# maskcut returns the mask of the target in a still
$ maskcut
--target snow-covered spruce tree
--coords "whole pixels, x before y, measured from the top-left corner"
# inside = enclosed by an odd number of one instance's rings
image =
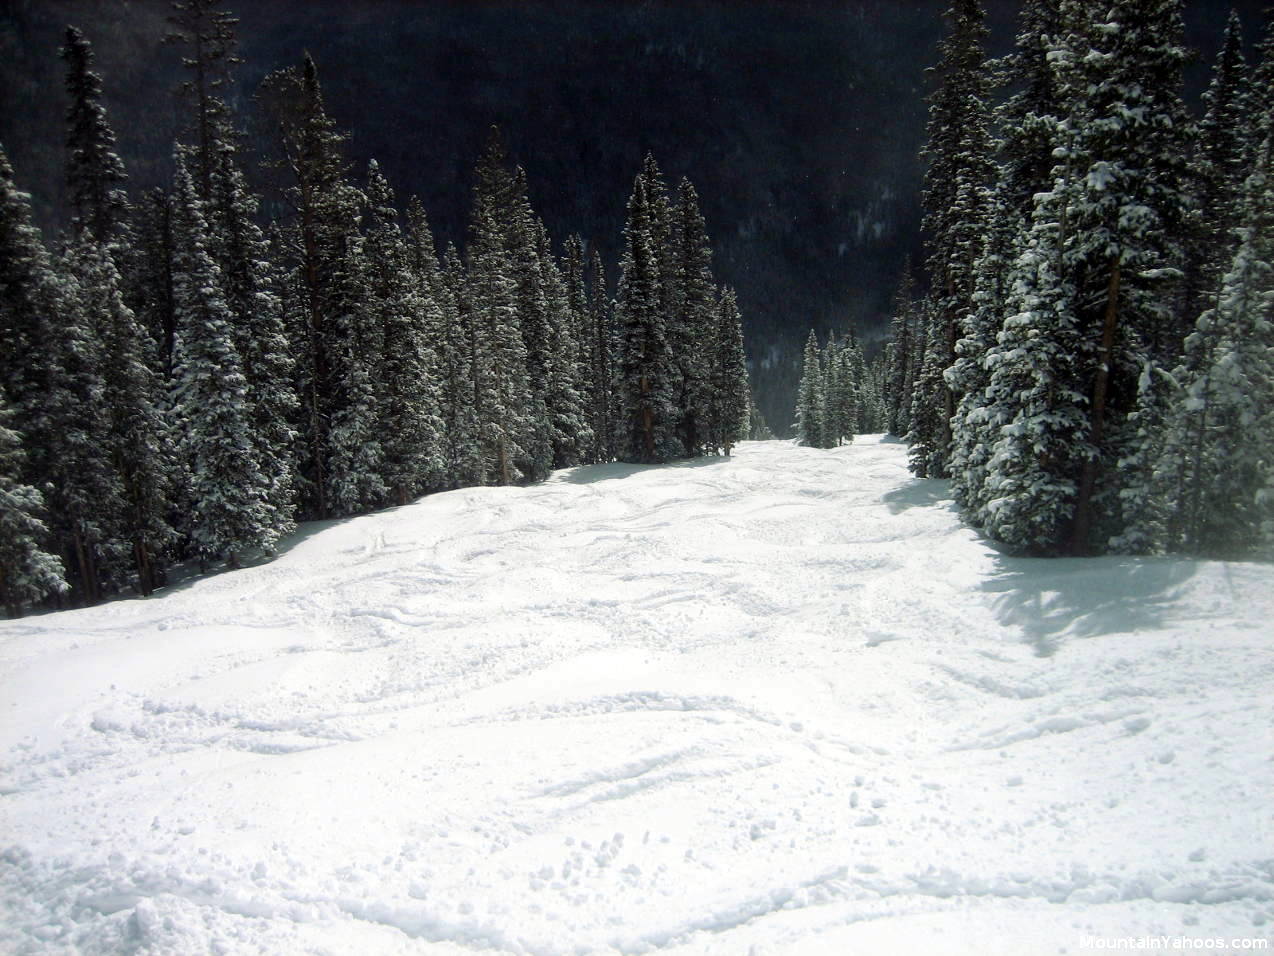
[[[931,300],[926,305],[927,319],[921,355],[917,365],[918,370],[913,388],[910,420],[911,426],[905,438],[909,446],[909,468],[918,478],[940,478],[946,476],[950,449],[949,422],[946,417],[947,397],[944,374],[949,358],[947,347],[948,328],[938,305]]]
[[[963,316],[954,364],[944,373],[951,390],[960,396],[953,419],[950,470],[953,495],[968,519],[975,522],[985,502],[986,467],[1003,422],[998,408],[989,401],[990,370],[984,359],[994,345],[1005,315],[1010,292],[1009,277],[1018,244],[1024,241],[1025,230],[1019,216],[1007,200],[1007,178],[987,201],[983,251],[977,262],[972,308]]]
[[[674,221],[674,208],[667,184],[652,153],[646,153],[641,174],[643,180],[649,215],[649,231],[658,267],[659,289],[659,311],[665,318],[670,351],[674,348],[671,325],[676,306],[678,269],[677,256],[676,225]]]
[[[1238,247],[1215,306],[1200,317],[1195,331],[1187,338],[1185,359],[1174,375],[1182,391],[1170,415],[1160,476],[1176,504],[1168,520],[1168,546],[1223,558],[1244,553],[1257,544],[1274,540],[1274,169],[1271,164],[1269,139],[1246,185]]]
[[[295,528],[297,427],[300,411],[293,380],[295,373],[291,342],[287,334],[283,304],[275,284],[268,243],[255,221],[258,202],[248,189],[236,160],[236,148],[228,142],[216,146],[210,193],[205,205],[210,231],[211,250],[220,269],[224,296],[233,318],[234,342],[248,387],[247,399],[260,466],[268,486],[267,503],[278,535],[285,535]]]
[[[102,85],[100,76],[91,70],[93,52],[88,41],[77,28],[68,25],[61,54],[67,69],[65,84],[69,96],[66,176],[74,230],[86,230],[95,241],[104,243],[119,240],[127,222],[128,202],[125,187],[127,179],[123,163],[116,151],[116,139],[101,101]]]
[[[330,425],[327,437],[326,496],[334,515],[359,514],[385,505],[390,495],[384,479],[384,450],[381,439],[381,359],[384,353],[384,330],[374,314],[370,289],[370,264],[359,227],[366,202],[361,191],[349,183],[341,183],[319,201],[320,215],[333,225],[343,220],[348,224],[325,233],[321,255],[327,269],[319,305],[325,318],[326,348],[332,392],[328,397]]]
[[[189,128],[194,140],[195,182],[201,199],[208,199],[220,144],[233,142],[229,109],[221,94],[230,85],[232,68],[243,61],[235,55],[237,18],[222,8],[225,0],[172,0],[172,13],[167,18],[170,28],[164,39],[165,43],[178,45],[184,49],[183,66],[190,72],[179,88],[194,116]]]
[[[918,315],[915,282],[911,261],[907,259],[891,307],[891,317],[887,389],[888,418],[886,428],[889,433],[902,437],[910,430],[911,399],[916,371],[914,360],[916,353],[915,341],[918,337]]]
[[[832,390],[831,400],[838,421],[840,442],[846,444],[852,443],[856,434],[861,430],[864,404],[861,398],[864,379],[864,362],[860,347],[851,329],[837,357],[839,368],[837,389]]]
[[[555,356],[553,351],[551,307],[540,256],[539,223],[530,205],[525,171],[519,166],[514,168],[508,208],[499,215],[505,226],[504,241],[512,269],[515,311],[525,347],[527,378],[530,395],[528,439],[524,444],[525,458],[517,463],[524,480],[535,481],[546,477],[553,467],[555,438],[565,442],[566,438],[555,434],[548,392]]]
[[[382,473],[392,501],[402,506],[427,490],[443,486],[442,430],[437,360],[429,332],[439,318],[430,316],[438,309],[412,264],[399,222],[391,188],[375,160],[370,161],[367,176],[368,226],[365,242],[370,320],[378,326],[382,337],[378,394],[379,404],[378,427],[382,452]]]
[[[983,413],[985,434],[992,440],[981,483],[961,492],[969,520],[1012,548],[1040,555],[1061,552],[1071,522],[1085,425],[1084,396],[1078,389],[1079,332],[1073,310],[1074,286],[1058,271],[1062,233],[1057,206],[1063,196],[1052,192],[1037,208],[1035,221],[1024,248],[1014,262],[1007,316],[985,361],[990,374]],[[975,473],[967,472],[964,481],[971,485]]]
[[[121,540],[112,542],[113,583],[123,583],[123,568],[131,563],[138,592],[147,596],[164,583],[166,564],[177,535],[170,521],[173,510],[172,455],[169,426],[163,414],[162,382],[153,370],[152,343],[123,299],[122,282],[111,251],[85,231],[67,251],[66,264],[75,278],[79,308],[92,325],[100,351],[98,362],[102,384],[101,400],[107,419],[108,451],[112,467],[121,485],[121,509],[115,529]]]
[[[796,414],[796,431],[799,442],[809,447],[825,447],[823,376],[820,352],[815,333],[812,329],[805,345],[802,374],[798,390]]]
[[[846,428],[845,409],[841,400],[844,396],[844,370],[841,360],[842,348],[832,333],[823,349],[820,361],[822,372],[823,394],[823,434],[825,447],[839,447]]]
[[[46,326],[47,386],[23,432],[31,462],[39,464],[40,487],[45,493],[54,540],[59,542],[68,571],[72,600],[79,605],[95,603],[125,582],[129,557],[123,525],[125,509],[123,484],[112,460],[111,420],[103,374],[104,352],[95,317],[88,309],[68,252],[55,265],[60,287],[58,299]]]
[[[954,361],[944,376],[952,393],[959,396],[952,421],[951,477],[953,494],[967,519],[976,524],[987,501],[986,474],[991,451],[1000,436],[1003,409],[989,401],[990,370],[985,361],[1008,314],[1013,261],[1026,246],[1035,197],[1052,187],[1061,103],[1054,69],[1049,60],[1050,45],[1063,27],[1059,0],[1028,0],[1023,5],[1015,51],[994,66],[999,82],[1013,92],[995,113],[999,128],[998,154],[1000,169],[998,182],[977,201],[983,212],[970,306],[961,319]]]
[[[1247,151],[1249,167],[1256,165],[1267,138],[1274,132],[1274,7],[1266,7],[1262,38],[1257,47],[1257,59],[1251,73],[1248,90],[1249,104],[1249,115],[1256,120],[1247,124]]]
[[[208,250],[208,231],[192,178],[179,154],[174,193],[174,291],[178,323],[172,403],[179,430],[178,449],[188,470],[187,503],[187,530],[194,549],[203,560],[225,559],[233,568],[245,551],[271,548],[279,536],[267,503],[269,488],[261,469],[252,429],[249,389],[235,345],[234,318],[224,298],[221,273]]]
[[[1077,554],[1104,549],[1146,550],[1154,546],[1159,506],[1150,489],[1168,380],[1161,372],[1174,366],[1182,346],[1179,326],[1172,322],[1184,255],[1181,238],[1193,213],[1188,187],[1187,154],[1193,128],[1181,97],[1183,65],[1187,59],[1180,0],[1130,0],[1109,12],[1094,9],[1089,50],[1076,64],[1075,87],[1085,121],[1077,130],[1074,144],[1088,167],[1068,223],[1074,235],[1066,260],[1078,278],[1077,316],[1085,333],[1089,444],[1080,472],[1070,550]]]
[[[590,334],[591,367],[589,376],[592,405],[592,426],[595,444],[594,458],[600,462],[609,462],[618,456],[616,445],[618,413],[615,373],[615,358],[617,350],[617,333],[612,306],[608,293],[604,264],[599,251],[594,247],[590,254],[588,274],[588,307]]]
[[[1001,84],[1013,92],[994,115],[1000,132],[998,149],[1001,166],[997,199],[1012,218],[1028,224],[1034,207],[1034,196],[1053,187],[1056,162],[1053,152],[1058,143],[1061,102],[1056,72],[1048,57],[1055,39],[1063,31],[1062,0],[1024,0],[1014,52],[1000,61],[998,73]]]
[[[672,273],[668,278],[671,288],[669,326],[670,347],[677,367],[676,403],[679,417],[678,433],[686,456],[696,455],[709,440],[705,428],[713,398],[709,393],[719,385],[711,380],[714,343],[719,340],[720,304],[714,293],[711,266],[712,253],[696,191],[686,178],[679,184],[677,201],[671,212]],[[734,397],[720,396],[719,401],[732,402]]]
[[[302,408],[302,453],[298,477],[305,494],[301,511],[312,518],[354,513],[383,503],[387,492],[380,478],[374,373],[380,346],[379,331],[367,320],[360,226],[364,201],[361,192],[349,182],[342,150],[343,138],[325,111],[316,65],[307,54],[300,68],[283,69],[264,78],[257,99],[278,135],[280,158],[276,163],[292,180],[286,194],[294,213],[292,226],[287,232],[293,275],[284,280],[295,287],[302,305],[301,328],[290,330],[297,367],[297,392]]]
[[[593,445],[592,427],[585,399],[578,362],[577,319],[572,309],[566,279],[552,251],[550,239],[543,223],[537,220],[537,249],[548,318],[548,359],[546,366],[548,376],[545,386],[545,399],[552,436],[554,468],[570,467],[582,463]]]
[[[1012,299],[999,341],[988,357],[995,414],[1005,423],[987,474],[987,508],[1000,516],[984,526],[1010,544],[1038,552],[1089,553],[1118,541],[1121,548],[1143,548],[1155,517],[1149,512],[1147,444],[1157,431],[1153,421],[1165,380],[1158,372],[1180,346],[1173,338],[1171,316],[1182,252],[1176,240],[1189,209],[1182,187],[1189,122],[1179,95],[1182,50],[1179,4],[1170,0],[1130,0],[1112,5],[1094,0],[1065,0],[1061,8],[1068,31],[1055,38],[1047,56],[1055,71],[1062,123],[1052,191],[1036,195],[1031,235],[1011,277]]]
[[[587,283],[585,273],[585,247],[582,237],[573,233],[565,241],[559,267],[564,287],[567,320],[575,347],[572,362],[583,413],[590,430],[589,442],[580,448],[581,462],[587,464],[596,462],[597,437],[592,434],[595,384],[593,380],[591,358],[593,333],[589,316]]]
[[[1247,69],[1242,50],[1242,29],[1237,13],[1231,11],[1222,48],[1214,65],[1211,83],[1204,95],[1205,115],[1200,124],[1193,165],[1199,181],[1199,229],[1196,243],[1186,264],[1185,313],[1192,324],[1197,315],[1214,304],[1222,277],[1228,270],[1237,246],[1236,229],[1240,225],[1244,182],[1249,168],[1248,129],[1250,122]]]
[[[850,340],[839,342],[832,336],[825,347],[822,360],[824,393],[824,443],[826,447],[837,447],[845,442],[851,442],[857,429],[857,377]]]
[[[659,222],[659,204],[648,201],[646,174],[637,176],[629,203],[623,256],[616,307],[617,351],[618,456],[622,461],[642,463],[663,463],[681,454],[681,444],[676,435],[677,414],[675,402],[676,365],[669,346],[658,243],[662,228]]]
[[[81,305],[74,276],[55,268],[31,220],[28,194],[17,190],[7,158],[0,149],[0,356],[0,385],[12,403],[12,428],[22,434],[27,452],[23,483],[40,489],[46,501],[51,547],[64,558],[73,603],[94,603],[102,597],[101,561],[116,529],[121,503],[119,481],[110,464],[108,428],[99,363],[101,347]]]
[[[775,436],[756,404],[754,399],[750,397],[747,426],[745,432],[745,439],[753,441],[764,441],[773,440]]]
[[[718,301],[715,326],[706,348],[711,358],[708,381],[708,410],[704,419],[707,433],[703,438],[709,446],[729,456],[734,445],[747,436],[751,404],[741,319],[734,291],[728,287],[721,290]]]
[[[122,254],[121,267],[127,278],[125,291],[128,303],[140,324],[147,332],[154,344],[153,355],[154,370],[164,380],[171,376],[175,328],[175,312],[172,293],[172,252],[171,201],[167,192],[160,187],[145,192],[132,209],[129,246]]]
[[[991,79],[982,46],[986,34],[985,13],[979,0],[955,0],[947,14],[953,26],[940,46],[939,85],[931,100],[928,141],[923,154],[928,161],[924,184],[925,226],[930,245],[929,268],[937,329],[929,338],[927,359],[941,370],[953,364],[963,316],[971,310],[976,261],[981,251],[981,230],[985,220],[985,191],[996,178],[989,132]],[[950,424],[959,397],[938,374],[936,379],[930,374],[924,400],[941,406],[930,414],[937,426],[936,434],[923,434],[928,446],[912,460],[923,462],[928,477],[946,477],[949,456]]]
[[[10,618],[20,617],[26,605],[39,601],[47,596],[67,590],[62,561],[48,549],[48,532],[43,520],[44,502],[39,491],[24,481],[26,470],[25,454],[18,433],[8,427],[12,412],[0,388],[0,600]]]
[[[433,235],[424,210],[418,199],[412,196],[407,211],[406,253],[424,308],[419,325],[425,346],[433,355],[433,376],[438,418],[438,472],[435,487],[445,489],[481,484],[483,472],[473,409],[473,382],[470,370],[469,334],[459,315],[457,284],[463,282],[463,267],[454,248],[449,246],[447,263],[439,263]]]
[[[461,308],[466,280],[464,264],[454,245],[449,244],[444,254],[433,296],[441,309],[441,333],[439,337],[441,408],[444,425],[446,484],[452,488],[484,484],[489,468],[481,440],[475,390],[478,381],[474,373],[475,351],[475,333],[470,314]]]
[[[29,194],[18,190],[6,154],[0,148],[0,354],[5,358],[0,364],[0,384],[13,406],[13,428],[25,433],[43,398],[48,382],[48,356],[46,346],[50,336],[49,322],[59,303],[60,289],[38,230],[32,223]],[[33,484],[40,484],[38,463],[29,463],[24,479]]]
[[[470,219],[467,270],[462,309],[471,328],[475,410],[487,472],[483,482],[504,485],[519,481],[535,463],[537,446],[543,434],[543,416],[536,417],[527,365],[527,349],[520,325],[517,272],[518,258],[512,253],[510,224],[514,221],[517,207],[514,178],[506,167],[504,148],[497,130],[493,129],[475,172],[474,201]]]

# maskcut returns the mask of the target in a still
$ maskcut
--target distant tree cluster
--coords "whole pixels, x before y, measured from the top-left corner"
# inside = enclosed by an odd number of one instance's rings
[[[909,441],[912,470],[919,476],[948,478],[968,521],[1017,551],[1041,555],[1176,551],[1216,555],[1240,554],[1274,539],[1274,179],[1271,168],[1274,98],[1274,22],[1269,23],[1256,68],[1245,65],[1237,16],[1229,21],[1201,118],[1192,117],[1181,98],[1184,47],[1181,0],[1031,0],[1022,7],[1022,29],[1014,54],[993,63],[983,58],[984,16],[979,0],[955,0],[931,104],[925,195],[929,292],[919,297],[908,278],[895,306],[886,391],[888,426]]]
[[[796,413],[796,433],[800,443],[810,447],[831,448],[852,442],[855,434],[882,431],[885,425],[885,408],[883,398],[883,382],[879,363],[867,363],[852,329],[846,340],[837,340],[833,334],[820,350],[817,335],[811,330],[805,347],[802,374],[798,389]]]
[[[0,152],[0,537],[0,597],[11,616],[37,600],[87,604],[128,588],[149,595],[178,561],[239,563],[247,555],[269,554],[297,520],[352,515],[449,488],[536,481],[555,468],[616,459],[647,463],[725,452],[744,437],[768,432],[751,403],[736,296],[713,282],[710,246],[694,188],[684,180],[672,196],[651,157],[634,183],[616,298],[611,302],[603,262],[581,237],[571,236],[559,254],[530,204],[524,171],[511,166],[495,131],[477,167],[467,246],[437,251],[422,206],[413,198],[403,212],[374,160],[357,183],[342,155],[343,137],[326,113],[314,61],[269,75],[261,85],[256,104],[278,140],[273,163],[285,181],[286,216],[265,224],[244,176],[235,114],[221,96],[235,63],[235,19],[215,0],[175,2],[170,40],[183,48],[190,124],[176,150],[173,187],[130,198],[88,41],[73,27],[66,33],[67,177],[74,226],[55,255],[45,247],[4,153]]]

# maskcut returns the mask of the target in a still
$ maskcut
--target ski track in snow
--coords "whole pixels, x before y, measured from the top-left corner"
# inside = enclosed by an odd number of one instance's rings
[[[1274,919],[1274,627],[1274,569],[1264,564],[1121,558],[1035,561],[1003,557],[960,523],[942,482],[910,479],[902,445],[870,437],[829,453],[778,442],[743,444],[734,457],[653,468],[613,465],[564,470],[539,487],[464,489],[363,518],[306,527],[274,562],[196,581],[158,597],[0,623],[0,951],[20,953],[351,952],[1077,952],[1087,935],[1269,936]]]

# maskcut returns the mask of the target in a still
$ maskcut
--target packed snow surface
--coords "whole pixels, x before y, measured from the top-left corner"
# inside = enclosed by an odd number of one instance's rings
[[[825,452],[778,442],[743,444],[734,457],[647,468],[613,465],[563,470],[538,487],[464,489],[356,520],[306,527],[273,562],[196,581],[161,596],[0,624],[0,952],[535,953],[1082,953],[1127,936],[1267,944],[1274,921],[1274,567],[1168,559],[1027,560],[1004,557],[959,522],[943,482],[910,479],[901,444],[863,437],[853,446]]]

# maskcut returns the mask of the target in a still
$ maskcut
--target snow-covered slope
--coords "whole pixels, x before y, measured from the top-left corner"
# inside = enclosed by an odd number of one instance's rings
[[[683,952],[1077,953],[1110,936],[1268,937],[1274,920],[1274,654],[1274,569],[1264,565],[1121,559],[1035,561],[1004,558],[959,524],[942,483],[908,478],[902,446],[871,437],[830,453],[778,442],[744,444],[734,457],[651,469],[613,465],[564,471],[537,488],[464,490],[341,524],[306,529],[274,563],[197,581],[165,596],[0,624],[0,950],[22,952]]]

